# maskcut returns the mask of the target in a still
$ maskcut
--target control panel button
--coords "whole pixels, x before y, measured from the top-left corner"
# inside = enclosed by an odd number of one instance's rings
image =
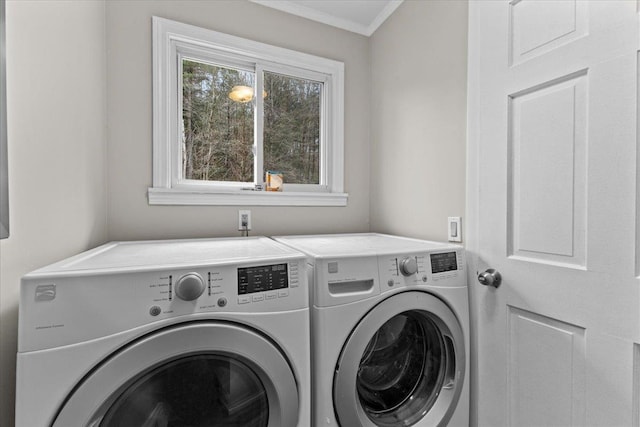
[[[238,299],[238,304],[246,304],[251,302],[251,297],[249,296],[239,296]]]
[[[389,279],[387,283],[388,286],[391,287],[394,285],[394,281],[391,279]]]
[[[152,316],[158,316],[161,312],[162,311],[160,307],[158,306],[152,306],[149,310],[149,314]]]
[[[269,300],[276,299],[277,297],[277,292],[273,291],[271,292],[267,292],[266,295],[266,299]]]
[[[289,291],[287,290],[279,290],[278,293],[278,298],[288,297],[287,296],[289,295]]]
[[[196,273],[189,273],[179,278],[175,285],[175,293],[178,298],[187,301],[191,301],[197,299],[205,291],[205,284],[202,278]]]
[[[258,295],[253,295],[252,299],[254,303],[255,302],[259,302],[264,301],[265,297],[263,294],[256,294]]]
[[[217,300],[217,305],[220,307],[225,307],[227,304],[227,299],[223,297],[222,297]]]

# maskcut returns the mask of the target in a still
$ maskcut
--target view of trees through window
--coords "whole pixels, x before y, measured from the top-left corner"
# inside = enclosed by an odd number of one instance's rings
[[[205,181],[254,182],[253,146],[254,142],[254,104],[252,100],[255,76],[253,72],[212,65],[184,59],[183,64],[182,112],[183,126],[183,175],[185,179]],[[263,152],[255,155],[262,156],[264,171],[275,170],[282,172],[285,183],[307,184],[320,184],[320,112],[322,83],[264,71]],[[230,92],[239,87],[250,93],[243,98],[230,98]],[[256,180],[260,183],[264,180],[263,176]]]
[[[319,184],[320,124],[320,96],[322,89],[322,83],[265,72],[264,77],[264,88],[268,95],[265,99],[264,106],[264,170],[275,170],[283,172],[285,182],[309,184]]]
[[[253,156],[254,110],[251,102],[243,103],[231,100],[228,96],[234,86],[243,86],[254,87],[254,73],[210,65],[183,59],[183,175],[185,179],[209,181],[230,181],[253,182]]]

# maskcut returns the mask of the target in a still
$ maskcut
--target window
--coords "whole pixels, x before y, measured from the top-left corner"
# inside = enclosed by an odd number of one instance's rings
[[[343,63],[264,44],[160,18],[153,17],[154,84],[153,187],[149,189],[149,204],[279,205],[344,206],[348,197],[343,192]],[[283,176],[282,192],[265,191],[265,174],[269,171]]]

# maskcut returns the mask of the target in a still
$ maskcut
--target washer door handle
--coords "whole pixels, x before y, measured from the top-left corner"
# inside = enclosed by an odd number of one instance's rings
[[[482,285],[489,286],[496,288],[500,286],[502,279],[501,274],[497,270],[490,268],[483,272],[478,274],[478,280]]]

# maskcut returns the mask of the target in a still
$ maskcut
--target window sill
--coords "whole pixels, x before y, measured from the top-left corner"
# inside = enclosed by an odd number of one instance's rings
[[[154,188],[149,188],[148,193],[149,205],[209,205],[232,206],[240,205],[247,206],[347,206],[348,193],[287,192],[246,191],[236,192],[203,192],[178,189]]]

